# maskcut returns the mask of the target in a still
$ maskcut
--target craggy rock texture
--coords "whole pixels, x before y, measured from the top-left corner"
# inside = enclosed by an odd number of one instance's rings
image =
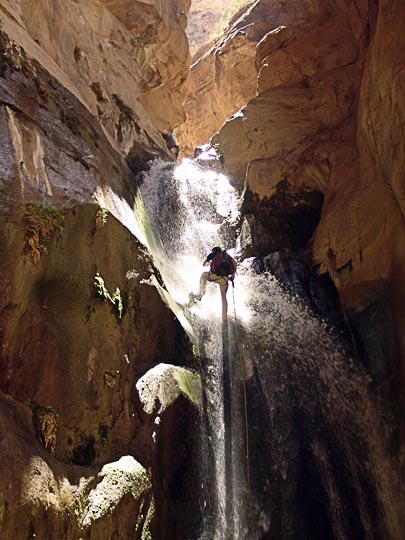
[[[196,58],[191,70],[186,99],[184,106],[186,114],[186,122],[175,131],[184,154],[190,154],[195,146],[206,143],[228,117],[236,112],[255,96],[257,87],[257,75],[254,62],[256,46],[269,31],[274,31],[282,25],[296,26],[310,19],[311,11],[305,8],[306,3],[293,1],[288,3],[266,0],[254,2],[243,11],[237,13],[230,22],[223,35],[215,41],[209,50]]]
[[[345,315],[350,322],[359,353],[377,385],[388,381],[395,390],[403,393],[405,352],[404,339],[404,258],[405,254],[403,157],[404,137],[403,61],[404,39],[401,30],[405,20],[405,9],[401,2],[289,2],[290,16],[271,26],[256,48],[257,94],[241,111],[226,121],[212,141],[217,144],[235,183],[251,191],[246,203],[248,212],[254,215],[245,234],[251,230],[260,240],[256,248],[262,256],[272,250],[306,248],[295,244],[303,236],[302,219],[308,209],[308,195],[314,202],[321,197],[322,210],[304,243],[312,250],[313,261],[320,275],[330,274],[338,290]],[[287,212],[294,220],[283,218],[283,203]],[[266,5],[282,8],[281,3],[268,1]],[[312,210],[320,212],[317,202]]]
[[[405,389],[405,226],[404,222],[405,202],[404,156],[405,124],[405,100],[403,91],[405,74],[404,54],[405,38],[401,29],[405,21],[405,7],[403,3],[382,1],[380,5],[367,56],[359,96],[358,123],[356,140],[358,155],[353,172],[348,170],[348,165],[335,163],[339,156],[334,156],[329,184],[325,199],[325,207],[314,243],[315,260],[321,264],[321,269],[328,269],[336,283],[347,311],[355,316],[355,328],[367,338],[364,351],[368,363],[380,381],[394,375],[394,383]],[[372,324],[375,330],[369,331]]]
[[[227,3],[222,0],[192,0],[187,25],[187,32],[191,55],[198,54],[198,50],[206,44],[222,34],[230,18],[243,7],[251,3],[254,0],[227,0]]]
[[[226,159],[227,168],[237,180],[243,182],[247,166],[249,187],[262,197],[269,193],[284,173],[288,173],[307,149],[321,138],[327,142],[339,132],[341,146],[354,132],[350,124],[355,114],[356,95],[360,82],[361,66],[357,61],[360,53],[358,39],[365,39],[366,30],[360,14],[346,22],[345,12],[335,2],[325,3],[299,2],[299,6],[292,1],[291,13],[281,20],[268,25],[264,36],[256,50],[256,64],[258,71],[258,96],[253,99],[236,115],[225,123],[216,139]],[[306,172],[306,185],[323,185],[325,181],[322,173],[311,163],[310,171],[301,171],[301,178]],[[278,3],[267,1],[267,8]]]
[[[153,439],[153,419],[144,412],[134,384],[149,369],[163,360],[176,365],[189,363],[192,356],[183,331],[155,288],[143,282],[155,274],[151,261],[138,239],[143,237],[133,211],[137,199],[136,170],[156,151],[165,151],[152,139],[158,130],[138,132],[130,104],[137,108],[135,96],[129,101],[129,84],[118,87],[123,65],[105,86],[85,90],[95,72],[104,77],[111,72],[91,65],[89,71],[75,72],[74,62],[101,62],[101,57],[89,54],[93,45],[99,52],[98,41],[105,30],[114,43],[124,31],[114,18],[117,37],[110,36],[113,27],[112,14],[98,4],[72,2],[66,16],[71,24],[90,24],[89,11],[100,31],[74,32],[74,28],[62,25],[61,5],[23,3],[3,9],[2,14],[13,13],[3,24],[15,39],[0,31],[0,190],[1,194],[0,259],[0,433],[0,496],[0,538],[72,539],[83,538],[94,540],[140,538],[181,538],[183,520],[175,512],[186,512],[180,502],[174,512],[172,499],[180,493],[186,501],[194,480],[182,471],[187,450],[193,451],[187,437],[190,422],[199,422],[196,407],[183,399],[175,400],[162,417],[160,433]],[[115,110],[112,132],[96,111],[96,101]],[[23,24],[38,26],[36,40],[43,40],[43,49],[23,31]],[[175,456],[170,429],[184,442],[184,451]],[[49,8],[55,19],[33,16],[32,11]],[[170,477],[172,485],[163,489],[161,483]],[[75,44],[88,55],[74,54]],[[108,99],[98,100],[99,91],[108,94]],[[120,96],[109,100],[120,87]],[[155,13],[151,3],[147,13]],[[159,515],[153,508],[164,509]]]
[[[27,0],[1,0],[0,5],[0,15],[5,31],[65,87],[79,98],[99,120],[101,124],[126,156],[133,147],[135,141],[150,150],[165,148],[159,131],[172,128],[183,121],[184,114],[181,104],[184,93],[184,82],[188,76],[189,58],[187,39],[184,31],[190,0],[146,1],[133,2],[104,0],[95,2],[87,0],[71,1],[32,2]]]

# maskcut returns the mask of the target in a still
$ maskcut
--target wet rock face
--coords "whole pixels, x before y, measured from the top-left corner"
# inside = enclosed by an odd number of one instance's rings
[[[347,331],[337,291],[328,272],[318,275],[311,262],[309,245],[320,218],[323,200],[323,194],[319,191],[306,188],[295,190],[285,178],[279,182],[271,196],[260,199],[258,195],[249,191],[245,195],[242,208],[243,218],[238,244],[243,257],[255,257],[253,265],[256,272],[270,272],[291,292],[302,298],[313,312],[337,329]]]
[[[321,191],[306,189],[296,190],[289,184],[288,180],[281,180],[277,185],[275,191],[272,195],[261,200],[255,193],[249,191],[245,195],[242,211],[244,215],[254,215],[251,234],[252,242],[249,252],[244,252],[245,257],[258,254],[263,255],[273,251],[278,251],[282,249],[287,249],[293,251],[304,251],[307,247],[310,240],[319,222],[323,199]]]
[[[13,265],[12,274],[4,273],[0,322],[2,348],[0,366],[2,399],[6,399],[10,410],[21,410],[18,431],[9,417],[3,418],[3,428],[11,432],[10,441],[3,444],[3,460],[10,454],[20,455],[19,468],[14,471],[13,489],[7,490],[8,473],[1,477],[4,503],[10,508],[3,519],[2,530],[5,535],[12,529],[23,499],[28,506],[35,506],[31,525],[39,538],[58,533],[70,519],[74,519],[76,531],[85,515],[75,508],[79,501],[85,507],[90,488],[95,489],[97,476],[102,464],[119,460],[124,455],[134,456],[145,467],[159,468],[159,475],[170,475],[171,465],[167,460],[164,467],[149,430],[149,420],[139,407],[135,387],[136,380],[161,357],[186,360],[187,346],[181,331],[153,287],[139,283],[150,276],[150,265],[135,239],[110,214],[103,226],[97,226],[97,207],[87,206],[65,212],[63,228],[46,243],[47,250],[36,264],[27,245],[25,224],[21,215],[14,214],[14,223],[2,223],[8,234],[3,236],[2,256]],[[96,514],[93,521],[84,524],[96,533],[104,519],[111,520],[111,534],[121,517],[128,516],[127,526],[135,526],[140,502],[121,494],[106,516]],[[118,286],[122,308],[99,295],[95,287],[95,274],[98,270],[111,295]],[[55,489],[49,510],[52,516],[45,534],[41,517],[42,491]],[[38,486],[28,478],[31,464],[39,459]],[[79,477],[89,482],[89,490],[81,492]],[[64,497],[68,497],[66,513],[58,511]],[[171,452],[172,440],[166,437],[161,443]],[[19,517],[21,531],[30,524]],[[16,486],[22,478],[26,479],[21,491]],[[125,537],[125,524],[120,524],[121,537]],[[156,526],[165,526],[159,514]],[[150,489],[146,491],[148,501],[154,492]],[[173,519],[168,509],[165,520]],[[58,488],[52,488],[50,478],[55,482]]]
[[[338,293],[329,274],[322,274],[320,277],[311,266],[310,261],[301,253],[293,253],[286,250],[279,252],[276,251],[264,257],[255,258],[253,267],[257,273],[265,272],[269,272],[276,277],[279,282],[291,293],[300,297],[315,314],[331,325],[334,329],[348,333],[342,312]]]

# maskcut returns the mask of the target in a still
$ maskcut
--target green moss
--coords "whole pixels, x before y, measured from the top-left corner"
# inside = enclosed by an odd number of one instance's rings
[[[195,404],[199,406],[201,402],[201,381],[199,375],[188,370],[179,370],[174,373],[174,376],[181,391]]]
[[[123,315],[123,303],[121,295],[120,289],[117,287],[111,298],[112,301],[118,313],[119,318],[121,319]]]
[[[107,222],[108,216],[108,212],[105,208],[99,207],[99,208],[96,212],[95,218],[96,228],[98,229],[103,227]]]
[[[106,287],[103,279],[97,271],[94,281],[93,285],[95,290],[96,296],[100,297],[104,299],[108,299],[111,300],[111,298],[108,291]]]
[[[40,261],[41,254],[48,252],[46,244],[49,243],[54,234],[62,231],[64,227],[64,217],[61,209],[55,208],[48,205],[38,205],[26,204],[24,215],[26,244],[35,265]]]
[[[15,70],[22,70],[22,63],[21,48],[12,40],[8,36],[0,27],[0,75],[4,76],[8,66],[9,67]]]
[[[142,33],[134,37],[129,40],[130,44],[138,48],[143,47],[154,42],[155,36],[155,31],[153,27],[149,25],[149,27],[145,29]]]
[[[55,450],[56,444],[56,435],[58,423],[58,418],[59,416],[54,409],[55,408],[49,406],[45,407],[37,405],[34,405],[32,410],[33,414],[33,424],[36,435],[46,450],[52,454]]]
[[[78,116],[72,113],[64,111],[61,111],[61,117],[60,115],[61,120],[70,130],[74,135],[80,135],[80,132],[79,127],[80,121]]]
[[[116,370],[110,370],[110,371],[104,373],[104,383],[108,388],[112,389],[117,386],[118,383],[119,385],[120,377],[120,372]]]
[[[123,316],[124,312],[124,306],[120,290],[117,286],[112,296],[109,292],[105,285],[104,280],[98,272],[97,272],[94,278],[93,285],[94,290],[97,297],[110,301],[114,306],[117,313],[120,320]]]

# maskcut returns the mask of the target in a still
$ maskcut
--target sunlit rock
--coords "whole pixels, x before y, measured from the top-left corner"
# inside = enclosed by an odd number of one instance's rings
[[[238,11],[251,2],[251,0],[227,0],[227,3],[222,0],[192,0],[190,11],[188,17],[187,29],[186,29],[189,40],[191,54],[197,57],[201,55],[204,47],[222,34],[230,19],[236,15]]]
[[[100,483],[89,493],[86,506],[83,513],[82,520],[82,525],[87,528],[92,522],[101,518],[106,514],[113,512],[121,500],[127,494],[131,494],[136,501],[141,497],[144,492],[150,491],[152,486],[150,476],[147,470],[131,456],[123,456],[117,462],[105,464],[98,476],[102,478]],[[153,514],[153,506],[151,502],[151,506],[147,511]]]
[[[185,396],[196,405],[199,406],[201,402],[201,384],[199,375],[187,369],[167,364],[159,364],[150,370],[138,380],[136,385],[141,402],[143,403],[144,409],[148,414],[152,414],[156,407],[159,414],[166,410],[182,393]]]
[[[184,30],[189,4],[187,0],[150,1],[131,3],[124,1],[113,2],[106,0],[96,7],[93,2],[82,0],[75,2],[38,2],[34,4],[26,0],[1,0],[3,30],[21,47],[84,104],[88,107],[121,151],[126,155],[131,151],[134,141],[147,148],[153,145],[156,150],[166,151],[160,131],[171,128],[182,122],[184,115],[181,104],[184,94],[184,83],[187,77],[189,62],[188,44]],[[49,91],[46,84],[41,80],[38,84],[43,95]]]

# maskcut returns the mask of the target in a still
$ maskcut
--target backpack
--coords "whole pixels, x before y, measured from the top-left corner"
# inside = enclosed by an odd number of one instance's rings
[[[211,272],[212,272],[219,276],[228,276],[232,274],[236,271],[236,262],[230,255],[225,252],[227,251],[222,251],[215,256],[212,261],[210,267]]]

